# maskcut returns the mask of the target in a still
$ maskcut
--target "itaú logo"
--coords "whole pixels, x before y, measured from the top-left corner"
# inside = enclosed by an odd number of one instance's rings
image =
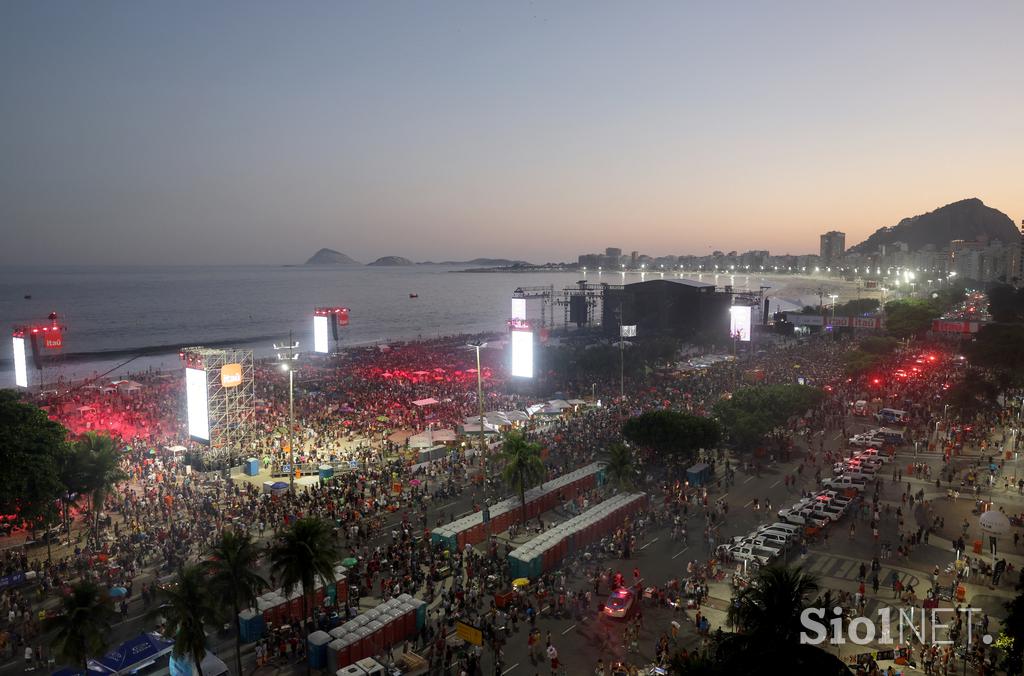
[[[923,644],[940,645],[951,645],[955,642],[949,638],[949,630],[955,626],[957,612],[952,608],[937,608],[925,609],[914,607],[896,609],[895,618],[893,607],[878,608],[878,622],[864,615],[844,622],[843,609],[837,606],[829,611],[825,608],[811,607],[803,610],[800,619],[804,630],[800,635],[800,644],[819,645],[826,642],[835,645],[850,643],[864,646],[874,642],[885,645],[906,644],[905,637],[914,636]],[[960,612],[966,613],[962,624],[966,629],[967,645],[972,644],[972,613],[983,611],[978,608],[961,608]],[[989,633],[981,637],[984,644],[991,644],[994,639]]]
[[[241,384],[242,380],[242,373],[241,364],[235,363],[224,364],[221,370],[221,381],[223,387],[235,387]]]

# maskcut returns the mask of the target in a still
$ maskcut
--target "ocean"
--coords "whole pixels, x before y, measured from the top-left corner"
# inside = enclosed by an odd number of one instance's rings
[[[110,373],[111,377],[148,368],[167,369],[177,367],[177,351],[185,345],[227,344],[254,349],[257,357],[272,354],[271,344],[286,338],[291,330],[302,351],[312,349],[312,313],[315,305],[344,306],[350,309],[350,326],[341,329],[341,346],[374,344],[463,333],[502,331],[510,312],[510,299],[516,287],[553,285],[557,291],[583,278],[583,273],[459,273],[460,268],[429,265],[404,267],[325,266],[130,267],[10,267],[0,270],[0,319],[6,327],[44,323],[49,312],[57,312],[66,330],[62,357],[43,374],[47,381],[88,378],[131,360]],[[800,278],[737,277],[732,281],[738,289],[769,283],[776,294]],[[6,338],[0,351],[0,388],[13,385],[12,344]],[[600,280],[615,283],[640,281],[641,274],[604,273]],[[540,301],[534,301],[527,310],[531,317],[540,316]],[[555,309],[556,326],[562,322],[564,309]],[[804,278],[799,293],[817,283]],[[591,271],[586,279],[598,282],[597,275]],[[729,283],[723,274],[718,284]],[[657,278],[649,272],[644,279]]]

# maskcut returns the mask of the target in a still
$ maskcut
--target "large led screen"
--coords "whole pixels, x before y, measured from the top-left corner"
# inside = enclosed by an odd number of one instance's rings
[[[533,331],[513,330],[511,334],[512,361],[511,368],[511,376],[533,378]]]
[[[13,352],[15,375],[15,382],[18,387],[28,388],[25,342],[24,338],[16,335],[13,339]]]
[[[314,352],[325,354],[329,352],[328,342],[329,338],[328,334],[329,328],[328,316],[323,315],[315,315],[313,319],[314,342]]]
[[[527,320],[527,302],[525,298],[511,298],[511,319],[516,320]]]
[[[751,306],[730,306],[730,335],[743,342],[750,342],[751,320]]]
[[[209,425],[207,391],[207,375],[205,370],[190,368],[185,368],[186,382],[188,425],[190,437],[209,442]]]

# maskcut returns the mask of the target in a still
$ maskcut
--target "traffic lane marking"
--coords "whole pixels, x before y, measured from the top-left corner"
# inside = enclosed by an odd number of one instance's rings
[[[684,547],[684,549],[672,556],[673,561],[676,558],[681,555],[688,550],[688,547]]]

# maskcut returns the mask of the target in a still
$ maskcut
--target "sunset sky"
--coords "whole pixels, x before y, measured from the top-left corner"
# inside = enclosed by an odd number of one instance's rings
[[[388,254],[419,260],[484,256],[563,261],[610,245],[657,255],[754,248],[797,253],[816,252],[820,232],[844,229],[850,245],[885,225],[966,197],[977,197],[1021,223],[1024,206],[1024,2],[549,2],[193,2],[8,0],[0,9],[0,263],[181,264],[299,263],[323,246],[366,261]]]

